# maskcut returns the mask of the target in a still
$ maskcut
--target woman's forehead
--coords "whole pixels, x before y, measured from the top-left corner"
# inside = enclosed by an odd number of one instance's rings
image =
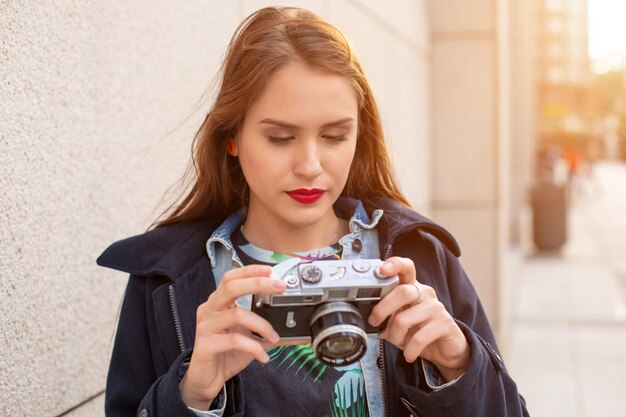
[[[323,125],[336,124],[343,119],[345,123],[350,122],[344,119],[356,119],[358,111],[358,101],[357,94],[350,80],[343,76],[320,70],[297,61],[293,61],[278,69],[270,78],[258,97],[249,108],[248,116],[257,122],[267,119],[284,122],[288,124],[298,124],[307,121]]]

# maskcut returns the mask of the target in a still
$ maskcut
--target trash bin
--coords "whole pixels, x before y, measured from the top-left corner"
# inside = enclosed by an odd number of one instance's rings
[[[567,237],[567,191],[565,185],[560,185],[547,181],[541,181],[534,185],[531,194],[533,234],[534,242],[538,250],[554,251],[559,249],[566,243]]]

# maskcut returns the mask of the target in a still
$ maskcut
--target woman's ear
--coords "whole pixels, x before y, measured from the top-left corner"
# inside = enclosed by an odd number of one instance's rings
[[[238,155],[236,143],[235,143],[234,139],[230,139],[227,141],[226,150],[228,154],[229,155],[234,157]]]

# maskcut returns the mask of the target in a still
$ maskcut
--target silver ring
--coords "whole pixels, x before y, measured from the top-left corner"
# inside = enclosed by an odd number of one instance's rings
[[[412,285],[418,290],[418,294],[417,299],[413,302],[417,303],[419,302],[422,296],[421,286],[417,281],[411,284]]]

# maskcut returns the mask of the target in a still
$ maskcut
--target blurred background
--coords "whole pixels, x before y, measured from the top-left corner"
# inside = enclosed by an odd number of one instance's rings
[[[252,11],[269,4],[308,7],[339,27],[352,41],[375,92],[383,118],[385,132],[402,187],[416,209],[447,227],[459,240],[463,253],[461,260],[480,295],[498,339],[506,363],[534,417],[626,416],[626,214],[626,2],[611,0],[357,0],[267,1],[147,0],[99,2],[0,0],[0,415],[103,416],[103,390],[116,319],[127,276],[96,267],[95,259],[112,241],[144,231],[160,213],[187,164],[192,137],[210,105],[216,71],[235,26]]]

